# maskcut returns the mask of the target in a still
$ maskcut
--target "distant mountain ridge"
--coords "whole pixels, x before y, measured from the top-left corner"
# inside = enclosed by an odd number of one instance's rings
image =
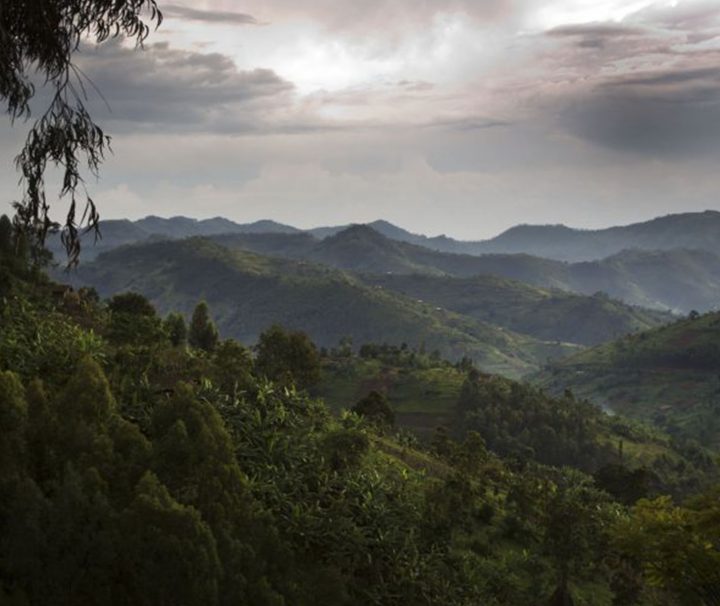
[[[683,249],[705,250],[720,255],[720,211],[708,211],[673,214],[634,224],[594,230],[577,229],[561,225],[517,225],[491,239],[474,241],[457,240],[444,235],[431,237],[413,233],[384,220],[379,220],[364,224],[391,240],[413,244],[441,252],[473,255],[500,254],[527,254],[554,260],[573,262],[600,260],[629,249],[636,249],[645,251]],[[126,220],[110,220],[101,222],[102,238],[97,246],[85,245],[85,258],[94,258],[100,252],[121,244],[138,242],[153,237],[178,238],[236,233],[305,233],[319,240],[334,236],[358,224],[319,227],[305,230],[270,220],[264,220],[242,224],[220,217],[202,220],[180,217],[164,218],[151,216],[133,222]],[[51,248],[60,251],[59,242],[51,242]]]
[[[551,225],[517,225],[490,239],[475,241],[457,240],[444,235],[432,237],[415,234],[382,220],[366,224],[388,238],[426,247],[436,251],[474,255],[495,254],[526,254],[556,260],[573,262],[599,260],[628,249],[651,250],[670,250],[678,248],[706,250],[720,255],[720,212],[708,210],[703,212],[672,214],[633,224],[593,230],[571,228],[561,224]],[[342,231],[351,225],[318,228],[307,231],[317,237],[324,238]]]
[[[182,239],[190,237],[240,233],[253,234],[277,233],[282,234],[302,233],[302,230],[270,220],[261,220],[245,224],[239,224],[225,218],[219,217],[201,220],[180,216],[165,218],[152,215],[136,221],[124,220],[103,220],[100,224],[100,236],[96,241],[93,232],[84,235],[83,240],[82,258],[90,261],[100,254],[121,246],[160,238],[165,239]],[[48,247],[58,259],[62,259],[64,254],[59,236],[55,235],[49,238]]]
[[[638,244],[596,260],[571,262],[517,252],[477,254],[444,251],[432,247],[439,240],[412,234],[385,221],[364,225],[306,231],[271,221],[239,224],[220,217],[200,221],[183,217],[170,218],[148,217],[139,221],[107,221],[102,224],[102,238],[94,246],[87,235],[82,260],[90,261],[98,254],[127,244],[201,236],[212,238],[222,245],[272,256],[312,262],[361,273],[446,275],[467,278],[480,275],[493,275],[520,281],[540,288],[555,288],[587,295],[601,292],[632,305],[684,313],[717,309],[720,303],[720,212],[707,212],[668,216],[641,224],[596,231],[575,230],[562,226],[518,226],[490,241],[475,245],[506,250],[544,248],[550,255],[561,256],[558,251],[564,247],[568,255],[573,247],[588,246],[587,250],[610,251],[622,244]],[[62,259],[60,239],[54,238],[49,245]],[[446,239],[444,248],[471,245]]]

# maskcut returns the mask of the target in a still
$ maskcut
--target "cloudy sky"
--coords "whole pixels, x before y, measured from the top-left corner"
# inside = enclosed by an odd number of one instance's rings
[[[184,215],[198,217],[225,216],[238,221],[271,218],[303,227],[386,219],[418,232],[473,238],[489,237],[516,223],[563,223],[581,228],[640,221],[666,213],[720,208],[720,8],[718,0],[174,0],[160,3],[166,19],[141,52],[116,40],[84,51],[77,61],[107,99],[109,110],[97,96],[91,103],[96,118],[113,137],[114,155],[104,164],[100,181],[89,185],[104,218]],[[0,126],[0,200],[18,197],[12,158],[22,142],[22,127]]]

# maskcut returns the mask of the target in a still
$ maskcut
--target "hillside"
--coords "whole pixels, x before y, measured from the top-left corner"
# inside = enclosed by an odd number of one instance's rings
[[[541,339],[593,345],[608,341],[626,334],[652,328],[670,321],[674,318],[668,314],[630,306],[601,295],[583,296],[555,289],[538,288],[516,281],[488,275],[465,278],[414,274],[416,275],[393,275],[363,276],[365,282],[418,299],[473,318]]]
[[[540,384],[557,393],[568,387],[580,396],[587,397],[619,414],[651,422],[673,434],[697,439],[706,445],[720,446],[720,314],[711,313],[698,317],[681,320],[669,325],[593,348],[552,364],[534,378]]]
[[[45,278],[7,229],[0,229],[0,277],[0,321],[0,484],[0,601],[4,604],[131,604],[354,606],[361,604],[455,606],[573,603],[597,606],[627,603],[626,596],[659,596],[663,604],[698,603],[717,578],[717,495],[708,488],[718,478],[718,468],[709,452],[611,416],[567,393],[555,399],[537,388],[476,371],[465,359],[457,366],[411,348],[367,345],[354,356],[346,344],[322,356],[305,336],[274,328],[254,353],[232,340],[218,341],[211,317],[194,317],[189,329],[178,315],[163,320],[143,296],[130,293],[101,302],[92,289],[70,290]],[[148,274],[163,289],[162,271],[188,279],[178,262],[222,280],[241,272],[269,280],[278,260],[235,254],[201,239],[175,243],[161,242],[117,252],[126,265]],[[386,392],[394,409],[442,411],[451,427],[424,443],[386,415],[379,419],[367,405],[346,412],[369,388]],[[305,389],[324,391],[330,385],[336,415]],[[677,562],[691,559],[698,567],[676,583]],[[131,252],[146,248],[159,263],[154,267]],[[392,413],[382,392],[370,399]],[[318,268],[293,269],[311,278]]]
[[[706,251],[690,250],[647,251],[629,250],[600,261],[569,263],[522,254],[504,255],[497,254],[477,256],[438,252],[421,246],[391,240],[368,226],[353,226],[319,242],[307,235],[291,234],[231,235],[214,237],[227,246],[277,256],[307,260],[362,273],[423,274],[454,276],[464,278],[486,275],[500,276],[544,288],[552,288],[588,295],[603,292],[630,305],[687,313],[692,310],[706,311],[716,306],[720,300],[720,257]]]
[[[441,270],[433,266],[432,257],[428,263],[424,263],[417,247],[390,239],[369,226],[355,225],[324,239],[305,253],[305,258],[317,262],[352,271],[367,273],[441,273]]]
[[[483,368],[515,377],[530,371],[544,360],[571,352],[574,348],[566,344],[549,343],[518,334],[367,285],[343,272],[302,262],[266,257],[243,251],[232,251],[205,239],[190,239],[182,241],[167,241],[122,248],[102,255],[94,262],[82,265],[72,276],[75,284],[94,285],[103,297],[132,289],[145,295],[164,313],[174,310],[189,315],[199,298],[206,299],[210,305],[223,335],[251,344],[263,330],[275,323],[306,331],[319,345],[332,346],[348,335],[357,343],[384,342],[436,349],[449,358],[472,357]]]
[[[585,402],[563,393],[553,398],[532,386],[519,384],[497,376],[481,375],[469,380],[473,373],[441,361],[432,361],[410,352],[362,350],[359,356],[337,356],[324,359],[322,377],[317,392],[331,409],[338,412],[353,405],[373,390],[385,394],[399,425],[429,440],[436,435],[437,428],[443,426],[461,435],[471,430],[477,431],[498,455],[523,457],[530,451],[544,463],[559,464],[572,460],[578,465],[593,469],[616,456],[627,466],[651,468],[660,476],[672,475],[679,485],[696,482],[689,468],[678,467],[684,449],[662,432],[606,414]],[[695,447],[687,446],[688,454]]]

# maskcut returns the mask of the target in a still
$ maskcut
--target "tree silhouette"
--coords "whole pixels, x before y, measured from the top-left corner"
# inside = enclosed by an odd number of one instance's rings
[[[189,331],[189,343],[192,347],[203,350],[207,352],[212,352],[217,345],[219,338],[217,329],[210,316],[207,303],[203,301],[196,306],[191,319]]]

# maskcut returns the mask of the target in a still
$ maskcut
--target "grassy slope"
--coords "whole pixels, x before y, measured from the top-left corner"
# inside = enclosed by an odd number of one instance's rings
[[[131,289],[143,293],[164,313],[174,309],[189,314],[200,298],[207,300],[223,335],[249,343],[255,341],[260,332],[275,322],[307,332],[320,345],[335,345],[343,336],[351,336],[356,343],[376,342],[407,343],[418,348],[423,342],[428,350],[438,349],[448,358],[473,357],[484,369],[512,376],[519,376],[536,368],[541,361],[574,351],[571,346],[540,341],[369,286],[343,272],[302,262],[265,257],[242,251],[231,251],[203,238],[182,241],[158,242],[118,249],[81,268],[74,278],[77,283],[94,285],[103,297]]]
[[[664,327],[597,347],[552,364],[536,377],[540,383],[556,391],[569,387],[578,394],[590,398],[626,416],[652,421],[669,430],[694,437],[709,445],[720,445],[720,323],[720,313],[710,313],[695,319],[685,319]]]
[[[397,416],[398,423],[423,433],[431,432],[435,427],[448,423],[452,414],[465,374],[452,367],[440,367],[424,369],[401,368],[384,364],[380,360],[355,358],[345,361],[328,361],[324,364],[319,394],[333,411],[351,407],[372,389],[385,393]]]
[[[361,359],[356,357],[343,360],[326,360],[323,367],[322,380],[317,392],[334,412],[350,408],[371,390],[377,390],[386,394],[389,402],[396,414],[397,424],[416,433],[422,437],[429,438],[437,427],[451,423],[455,408],[466,374],[452,366],[439,364],[435,367],[414,369],[389,365],[375,359]],[[600,437],[600,442],[614,447],[622,440],[624,460],[630,467],[648,465],[660,457],[666,457],[671,466],[681,458],[673,446],[669,436],[661,432],[640,426],[629,432],[622,428],[613,426],[612,419],[608,418],[605,428]]]
[[[587,297],[556,290],[543,289],[508,279],[487,275],[470,278],[458,278],[421,275],[384,275],[365,278],[367,282],[417,298],[470,317],[542,339],[579,343],[583,345],[595,345],[629,333],[656,327],[671,320],[673,316],[663,313],[629,306],[602,296]]]

